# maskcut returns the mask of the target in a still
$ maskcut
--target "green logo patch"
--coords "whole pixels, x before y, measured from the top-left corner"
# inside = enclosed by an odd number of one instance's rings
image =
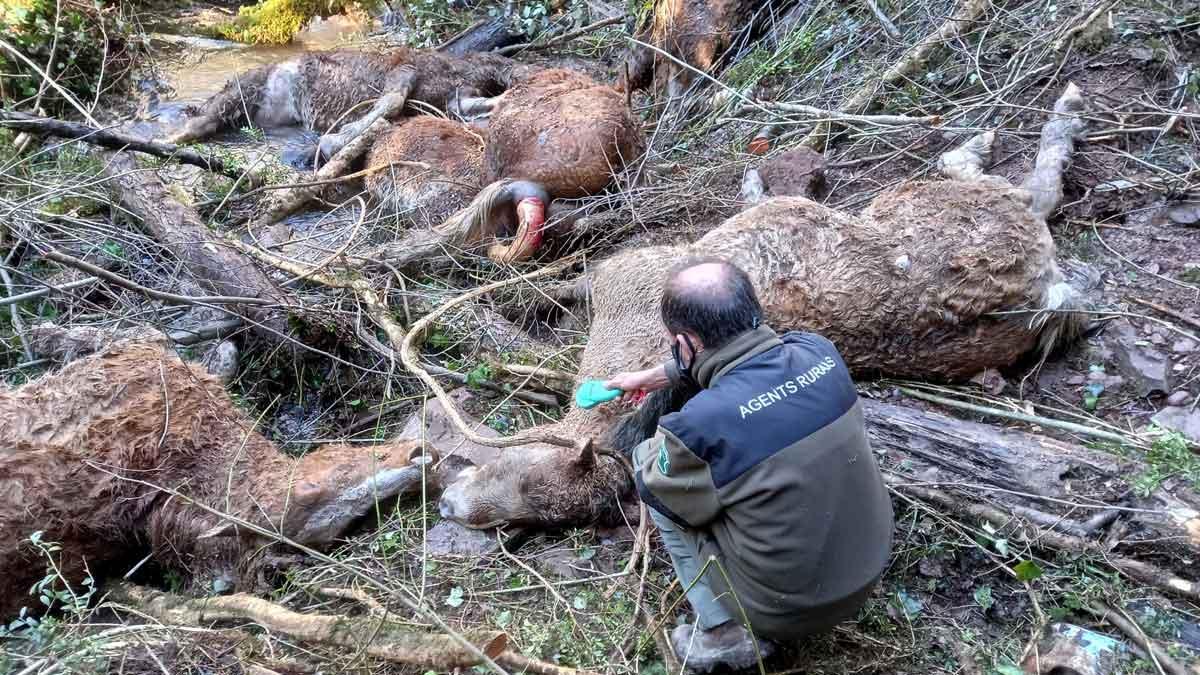
[[[664,476],[669,475],[670,466],[670,462],[665,439],[661,441],[658,457],[658,467],[660,471]]]

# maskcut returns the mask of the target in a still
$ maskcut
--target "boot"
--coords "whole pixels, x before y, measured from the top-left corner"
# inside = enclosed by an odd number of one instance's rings
[[[764,660],[774,653],[774,645],[759,638],[757,654],[751,633],[736,621],[730,621],[707,631],[688,624],[678,626],[671,634],[672,647],[679,658],[690,670],[708,672],[718,665],[724,665],[734,669],[746,669],[756,664],[760,653]]]

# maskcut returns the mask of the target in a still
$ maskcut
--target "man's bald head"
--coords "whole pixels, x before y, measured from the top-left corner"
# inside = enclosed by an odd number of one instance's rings
[[[762,310],[749,277],[739,268],[726,260],[706,258],[688,260],[671,270],[665,286],[661,306],[663,322],[672,334],[689,332],[699,337],[707,349],[718,349],[739,334],[757,327],[762,322]]]

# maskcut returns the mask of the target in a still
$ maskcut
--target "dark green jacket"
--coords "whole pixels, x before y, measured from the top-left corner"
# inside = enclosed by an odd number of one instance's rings
[[[739,618],[743,609],[757,635],[786,640],[849,617],[885,568],[891,549],[894,512],[866,434],[861,405],[845,363],[831,342],[816,334],[793,332],[780,338],[766,325],[740,336],[719,350],[701,351],[691,372],[703,389],[678,412],[661,417],[656,435],[635,455],[644,458],[636,476],[641,497],[650,506],[683,527],[700,533],[702,558],[714,557],[725,573],[710,567],[706,578],[732,615]]]

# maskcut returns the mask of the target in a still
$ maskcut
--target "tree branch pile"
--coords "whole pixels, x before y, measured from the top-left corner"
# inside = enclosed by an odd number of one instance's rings
[[[295,612],[275,603],[247,594],[237,594],[199,599],[191,599],[130,584],[119,584],[109,592],[107,601],[132,608],[168,625],[207,628],[222,622],[254,622],[272,633],[314,644],[359,650],[373,657],[392,663],[452,670],[480,665],[482,661],[449,636],[408,630],[387,615],[363,617],[337,616]],[[502,631],[476,630],[462,635],[481,652],[502,666],[543,675],[570,675],[587,672],[562,667],[528,658],[508,648],[508,638]]]

